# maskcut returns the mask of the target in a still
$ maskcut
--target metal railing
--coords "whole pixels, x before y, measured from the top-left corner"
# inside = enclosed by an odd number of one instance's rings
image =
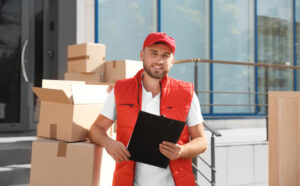
[[[271,62],[257,63],[242,62],[232,61],[227,61],[215,60],[196,58],[191,58],[193,59],[189,59],[179,60],[175,61],[175,64],[192,63],[194,63],[194,81],[195,89],[196,93],[206,93],[210,95],[211,96],[214,94],[246,94],[251,95],[249,94],[256,95],[265,96],[265,104],[218,104],[204,103],[200,105],[205,106],[211,106],[209,107],[216,106],[250,106],[263,107],[267,108],[268,104],[267,93],[269,89],[269,70],[270,68],[277,69],[283,69],[300,70],[300,66],[284,65],[275,64],[271,64]],[[198,63],[206,63],[221,64],[245,66],[260,67],[265,69],[265,74],[264,85],[265,92],[236,92],[214,91],[199,91],[198,88]],[[267,109],[266,110],[266,116],[267,114]]]
[[[265,96],[266,100],[265,99],[266,104],[219,104],[205,103],[200,105],[205,106],[256,106],[254,107],[262,106],[266,108],[266,127],[267,141],[268,139],[268,102],[267,93],[269,89],[269,83],[268,74],[269,68],[281,69],[285,69],[300,70],[300,67],[296,66],[272,64],[267,62],[263,63],[254,63],[244,62],[226,61],[214,60],[194,58],[195,59],[188,59],[175,61],[175,64],[190,63],[194,63],[194,77],[195,93],[204,93],[212,95],[213,94],[245,94],[260,95]],[[265,77],[264,81],[265,85],[265,92],[237,92],[215,91],[198,91],[198,63],[212,63],[219,64],[240,65],[247,66],[260,67],[265,68]],[[207,181],[213,186],[217,185],[216,184],[216,177],[215,154],[215,136],[220,138],[221,133],[213,129],[204,123],[204,127],[211,132],[211,139],[210,137],[211,145],[210,143],[211,149],[211,162],[209,163],[203,159],[200,155],[195,159],[193,161],[193,168]],[[197,166],[197,160],[201,160],[207,166],[211,169],[211,176],[210,180],[206,175],[205,176]],[[196,184],[199,185],[199,184],[196,179]]]
[[[209,163],[205,160],[199,155],[198,157],[197,155],[197,160],[200,160],[207,166],[211,169],[211,179],[210,179],[205,175],[201,171],[196,165],[197,161],[196,162],[192,164],[193,168],[206,180],[214,186],[216,182],[216,175],[215,158],[215,136],[220,137],[221,135],[221,133],[216,130],[213,129],[204,123],[205,124],[203,124],[206,129],[211,132],[210,144],[211,148],[211,162]],[[196,184],[199,185],[200,185],[197,181],[196,179]]]

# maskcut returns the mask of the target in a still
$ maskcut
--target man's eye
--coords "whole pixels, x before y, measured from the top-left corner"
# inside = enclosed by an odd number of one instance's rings
[[[169,55],[163,55],[163,58],[169,58]]]
[[[153,55],[157,55],[157,53],[150,53]]]

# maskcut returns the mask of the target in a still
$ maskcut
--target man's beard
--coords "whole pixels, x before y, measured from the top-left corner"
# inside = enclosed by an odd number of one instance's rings
[[[165,70],[161,71],[160,69],[159,71],[157,70],[151,71],[150,68],[152,67],[148,66],[150,67],[146,66],[143,62],[144,71],[151,77],[155,79],[162,79],[167,73],[167,71]]]

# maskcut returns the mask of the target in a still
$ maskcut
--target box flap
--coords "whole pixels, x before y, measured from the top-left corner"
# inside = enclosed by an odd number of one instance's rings
[[[57,80],[43,79],[42,82],[42,88],[46,88],[61,89],[65,87],[63,86],[67,86],[73,84],[85,84],[85,81],[78,81],[62,80]]]
[[[76,81],[60,80],[55,80],[43,79],[42,82],[42,88],[54,89],[59,90],[63,90],[69,99],[70,97],[71,99],[72,93],[71,84],[85,84],[85,81]]]
[[[72,103],[63,90],[59,90],[53,89],[44,88],[32,87],[33,92],[38,96],[41,101],[47,101],[63,103],[72,104]]]
[[[87,85],[105,85],[114,86],[114,83],[104,82],[86,82]]]
[[[91,104],[104,103],[108,95],[109,85],[89,85],[73,84],[72,86],[73,98],[74,104]]]
[[[126,65],[125,69],[126,67],[126,72],[125,70],[126,76],[124,77],[129,78],[134,77],[137,72],[143,68],[143,62],[139,61],[130,60],[126,60],[125,67]]]

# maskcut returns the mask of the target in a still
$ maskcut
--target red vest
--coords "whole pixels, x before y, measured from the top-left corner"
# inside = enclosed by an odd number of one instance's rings
[[[142,91],[141,76],[144,70],[141,70],[132,78],[117,81],[114,89],[117,113],[117,141],[122,142],[126,147],[128,143],[135,125],[138,114],[141,109],[142,99]],[[193,84],[173,79],[167,76],[165,76],[161,81],[160,114],[166,117],[182,121],[186,121],[193,95]],[[189,159],[178,159],[170,162],[169,166],[176,186],[195,186],[195,180],[192,169],[192,161],[190,157]],[[116,164],[113,181],[113,186],[128,186],[133,185],[135,172],[135,161],[125,161]],[[189,142],[189,135],[186,125],[178,142],[181,145]]]

